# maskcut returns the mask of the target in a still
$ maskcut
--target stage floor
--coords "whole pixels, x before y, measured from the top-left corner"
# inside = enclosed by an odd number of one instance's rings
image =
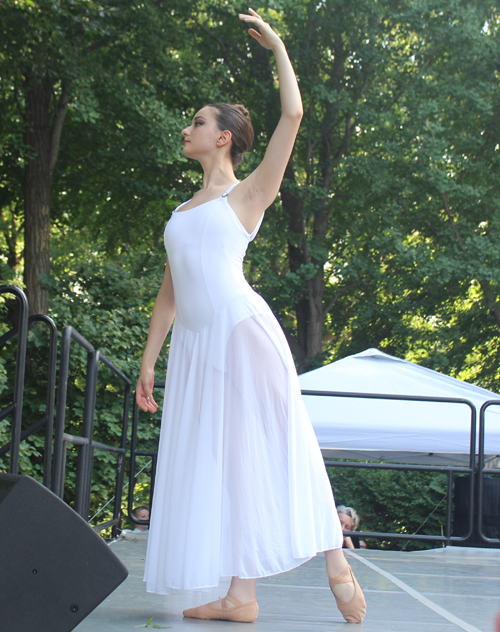
[[[111,547],[127,566],[130,574],[126,581],[76,628],[75,632],[132,632],[136,630],[166,629],[175,632],[217,632],[221,629],[236,632],[332,632],[349,628],[361,632],[494,632],[494,621],[500,609],[500,550],[451,547],[422,552],[402,552],[367,550],[350,554],[349,561],[365,593],[368,611],[363,624],[347,624],[338,611],[326,581],[323,556],[319,556],[298,568],[282,575],[258,580],[259,618],[252,624],[194,620],[182,618],[182,609],[224,596],[227,583],[208,593],[192,593],[186,596],[146,594],[142,578],[147,541],[138,539],[113,542]]]

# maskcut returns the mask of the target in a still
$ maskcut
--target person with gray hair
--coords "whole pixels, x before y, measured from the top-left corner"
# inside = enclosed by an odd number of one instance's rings
[[[342,528],[342,531],[356,531],[358,528],[360,520],[358,514],[353,508],[342,505],[338,505],[337,510]],[[358,536],[344,536],[343,548],[358,549],[362,548],[367,549],[366,541],[360,540]]]

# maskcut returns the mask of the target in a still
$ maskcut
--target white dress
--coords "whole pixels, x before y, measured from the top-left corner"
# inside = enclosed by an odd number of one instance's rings
[[[256,236],[259,226],[249,235],[228,203],[229,188],[223,196],[183,212],[179,206],[167,224],[164,237],[173,281],[176,309],[169,356],[156,477],[144,578],[148,591],[162,594],[217,586],[221,577],[257,578],[283,572],[303,563],[320,551],[342,547],[342,534],[331,489],[314,431],[304,407],[294,364],[285,336],[266,302],[245,281],[242,262],[250,241]]]

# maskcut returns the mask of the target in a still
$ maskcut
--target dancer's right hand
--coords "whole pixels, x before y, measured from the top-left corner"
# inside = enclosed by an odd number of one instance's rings
[[[274,51],[279,46],[283,46],[283,42],[268,23],[264,21],[258,13],[249,7],[249,14],[239,14],[239,19],[247,23],[253,24],[254,26],[258,27],[258,30],[254,28],[249,28],[248,33],[255,39],[265,48]]]
[[[153,398],[154,376],[154,370],[141,368],[141,370],[136,389],[136,400],[139,407],[145,412],[149,412],[153,413],[157,411],[158,405]]]

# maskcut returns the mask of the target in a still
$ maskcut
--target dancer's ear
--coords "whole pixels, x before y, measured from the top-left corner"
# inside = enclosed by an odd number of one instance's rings
[[[231,142],[232,137],[232,133],[228,130],[224,130],[219,133],[219,136],[217,142],[217,146],[221,147],[226,145]]]

